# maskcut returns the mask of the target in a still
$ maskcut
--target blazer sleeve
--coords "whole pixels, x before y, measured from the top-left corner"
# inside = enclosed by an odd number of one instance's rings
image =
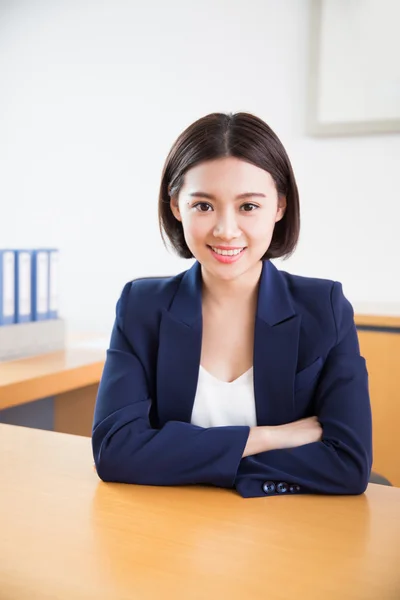
[[[145,371],[136,351],[128,340],[124,331],[124,318],[131,285],[127,283],[117,304],[116,318],[96,401],[92,435],[92,446],[96,469],[99,476],[103,481],[155,485],[207,484],[233,488],[236,475],[249,434],[249,427],[243,426],[204,428],[180,421],[169,421],[160,429],[152,428],[148,417],[152,400],[149,395]],[[135,310],[130,302],[129,310]],[[135,337],[134,333],[130,337],[131,342]]]
[[[315,404],[317,417],[322,426],[323,434],[321,441],[290,449],[273,450],[242,459],[234,485],[241,496],[246,497],[264,496],[263,484],[267,482],[276,484],[283,482],[297,487],[297,493],[344,494],[360,494],[364,492],[368,484],[372,463],[372,423],[368,384],[368,375],[364,358],[360,356],[358,339],[353,317],[353,310],[351,305],[342,293],[342,285],[336,282],[332,286],[331,300],[337,335],[336,343],[327,356],[316,391]],[[275,488],[269,485],[270,490]]]

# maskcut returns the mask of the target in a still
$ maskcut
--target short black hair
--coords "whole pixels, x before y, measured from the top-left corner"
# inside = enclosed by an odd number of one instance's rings
[[[163,168],[159,196],[158,212],[160,232],[165,245],[168,240],[178,255],[183,258],[194,258],[186,243],[181,222],[176,219],[172,212],[170,205],[170,198],[178,195],[184,183],[184,174],[191,168],[200,163],[226,157],[235,157],[241,159],[267,171],[273,178],[278,194],[285,197],[287,205],[283,218],[276,223],[270,245],[262,260],[291,256],[298,242],[300,227],[299,195],[292,167],[284,146],[271,128],[261,119],[249,113],[212,113],[199,119],[184,130],[175,141],[167,157]]]

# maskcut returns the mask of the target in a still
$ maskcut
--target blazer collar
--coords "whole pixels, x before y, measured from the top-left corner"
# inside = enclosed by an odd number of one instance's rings
[[[295,315],[295,311],[293,307],[287,285],[278,269],[269,261],[264,261],[259,283],[257,310],[256,316],[271,326],[275,325]],[[191,327],[202,315],[202,284],[201,265],[197,260],[193,266],[184,273],[180,284],[169,311],[176,321],[180,321]]]
[[[257,425],[278,425],[290,422],[294,417],[294,380],[296,371],[301,318],[295,313],[285,279],[269,261],[264,263],[260,279],[255,326],[254,353],[254,386],[257,420]],[[202,281],[200,264],[196,262],[183,276],[170,308],[163,310],[160,326],[157,365],[157,409],[160,427],[169,421],[190,422],[197,387],[202,341]]]

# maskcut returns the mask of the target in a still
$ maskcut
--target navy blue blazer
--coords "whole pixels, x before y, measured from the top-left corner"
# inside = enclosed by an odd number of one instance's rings
[[[188,270],[173,277],[135,280],[126,284],[117,303],[116,318],[96,402],[92,438],[93,453],[98,474],[103,481],[155,485],[207,484],[236,489],[243,498],[269,495],[288,490],[293,493],[360,494],[366,490],[372,465],[372,425],[366,365],[360,354],[352,307],[343,294],[341,283],[297,276],[279,270],[268,260],[263,265],[258,294],[253,363],[257,424],[274,426],[316,415],[323,428],[323,440],[291,449],[273,450],[242,458],[249,433],[249,426],[232,426],[204,428],[190,424],[198,377],[202,342],[201,267],[198,261]]]

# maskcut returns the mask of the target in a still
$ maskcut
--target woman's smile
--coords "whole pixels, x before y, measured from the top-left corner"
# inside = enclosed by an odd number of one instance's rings
[[[237,249],[223,250],[217,247],[207,246],[211,253],[214,258],[218,261],[225,264],[230,264],[238,261],[243,255],[246,249],[246,247],[241,248]]]

